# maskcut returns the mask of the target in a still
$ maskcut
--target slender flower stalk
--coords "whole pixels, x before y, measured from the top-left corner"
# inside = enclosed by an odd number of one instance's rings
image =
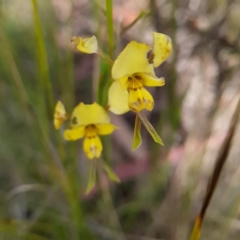
[[[107,25],[108,39],[109,53],[110,57],[113,57],[113,53],[114,39],[114,33],[113,24],[112,7],[112,0],[106,0],[106,9]]]

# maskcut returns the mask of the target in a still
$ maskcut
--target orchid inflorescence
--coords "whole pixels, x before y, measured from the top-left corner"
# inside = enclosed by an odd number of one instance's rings
[[[95,36],[84,39],[80,37],[73,37],[71,41],[74,48],[79,51],[88,54],[96,53],[108,63],[112,64],[111,69],[112,83],[108,91],[108,105],[104,107],[95,102],[90,104],[79,103],[74,109],[70,119],[70,129],[64,130],[64,138],[68,141],[72,141],[83,138],[83,150],[89,160],[99,159],[103,149],[99,135],[104,135],[111,134],[117,127],[110,123],[110,119],[107,110],[118,115],[123,114],[129,111],[135,112],[136,116],[132,148],[134,150],[139,147],[142,141],[141,136],[141,124],[142,122],[156,143],[163,145],[162,140],[144,114],[142,110],[152,111],[154,106],[154,100],[152,96],[145,87],[159,87],[165,85],[165,78],[158,78],[155,74],[154,69],[167,59],[171,53],[172,49],[171,39],[166,35],[159,33],[153,32],[153,48],[144,43],[139,43],[135,41],[131,41],[118,56],[114,62],[98,47],[98,43]],[[64,121],[68,119],[64,105],[58,100],[54,114],[54,125],[56,129],[59,129]],[[112,180],[119,181],[117,177],[105,163],[104,168]]]

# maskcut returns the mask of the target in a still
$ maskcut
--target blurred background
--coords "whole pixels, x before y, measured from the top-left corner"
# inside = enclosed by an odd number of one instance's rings
[[[0,0],[0,180],[0,240],[76,240],[80,239],[123,240],[168,240],[172,239],[181,240],[188,239],[195,219],[200,209],[211,171],[229,127],[229,123],[240,94],[240,0],[131,0],[113,0],[114,50],[114,59],[129,41],[134,40],[152,45],[152,31],[160,32],[169,35],[173,42],[173,55],[155,71],[158,77],[164,76],[167,84],[161,88],[149,89],[154,96],[155,106],[153,112],[146,112],[147,117],[163,139],[164,147],[155,143],[144,127],[142,131],[143,142],[141,148],[131,151],[135,114],[130,112],[121,116],[111,115],[111,121],[121,129],[110,136],[103,139],[104,149],[103,156],[121,180],[120,184],[110,182],[103,175],[93,192],[88,195],[84,194],[88,178],[89,163],[82,151],[82,141],[65,143],[62,136],[63,130],[55,131],[52,124],[53,109],[56,102],[60,99],[65,105],[68,113],[72,113],[73,107],[81,101],[91,103],[96,100],[102,105],[106,104],[110,77],[110,67],[96,55],[88,55],[77,52],[71,46],[72,35],[86,37],[96,34],[100,48],[108,53],[106,10],[106,1],[94,0]],[[240,154],[240,130],[238,126],[228,158],[204,221],[201,239],[210,240],[240,240],[240,170],[239,166]]]

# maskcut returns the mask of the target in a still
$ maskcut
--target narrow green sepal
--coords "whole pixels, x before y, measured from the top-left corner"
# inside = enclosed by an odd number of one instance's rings
[[[121,181],[118,177],[107,164],[103,161],[102,162],[102,166],[103,168],[106,172],[108,176],[111,180],[115,182],[120,183]]]
[[[141,144],[142,143],[141,130],[141,121],[138,115],[136,115],[135,121],[134,132],[133,139],[132,150],[134,150],[138,148]]]
[[[155,142],[159,143],[160,145],[164,146],[163,142],[161,138],[158,134],[154,128],[143,113],[144,112],[139,112],[138,115],[142,122],[146,128],[147,130],[150,134]]]
[[[89,176],[87,185],[86,192],[84,193],[88,194],[89,194],[89,193],[94,187],[96,183],[96,161],[98,161],[94,159],[93,161],[92,159],[90,164],[89,171]]]

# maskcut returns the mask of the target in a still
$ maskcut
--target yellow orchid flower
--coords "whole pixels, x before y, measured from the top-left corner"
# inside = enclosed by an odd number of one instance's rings
[[[91,54],[95,53],[97,54],[105,60],[108,64],[112,65],[113,63],[113,62],[109,57],[109,56],[104,53],[98,46],[98,43],[96,37],[94,36],[87,38],[84,39],[80,37],[75,37],[74,35],[71,40],[72,46],[79,51],[87,54]]]
[[[90,104],[85,104],[81,102],[74,110],[71,117],[71,129],[65,130],[64,135],[65,139],[70,141],[79,139],[84,137],[83,148],[86,155],[89,159],[98,158],[100,157],[102,150],[102,144],[100,139],[98,135],[107,135],[112,133],[117,127],[111,124],[110,123],[110,119],[107,113],[103,107],[96,103]]]
[[[55,107],[53,121],[55,129],[59,129],[62,124],[67,118],[67,116],[65,108],[61,101],[58,101]]]
[[[165,61],[172,51],[171,39],[166,35],[154,32],[153,35],[153,49],[147,44],[131,41],[119,55],[115,61],[112,68],[112,77],[114,81],[110,87],[108,92],[109,104],[109,110],[116,114],[122,114],[130,110],[135,112],[139,112],[145,109],[152,111],[154,104],[153,96],[143,87],[145,86],[149,87],[162,86],[165,84],[164,78],[157,78],[154,72],[154,68],[160,65],[164,61]],[[147,55],[151,49],[152,53],[148,59]]]
[[[81,52],[89,54],[96,53],[98,52],[98,45],[97,40],[95,36],[89,37],[91,38],[86,38],[84,39],[80,37],[74,37],[76,36],[72,37],[71,42],[74,48],[75,48]]]

